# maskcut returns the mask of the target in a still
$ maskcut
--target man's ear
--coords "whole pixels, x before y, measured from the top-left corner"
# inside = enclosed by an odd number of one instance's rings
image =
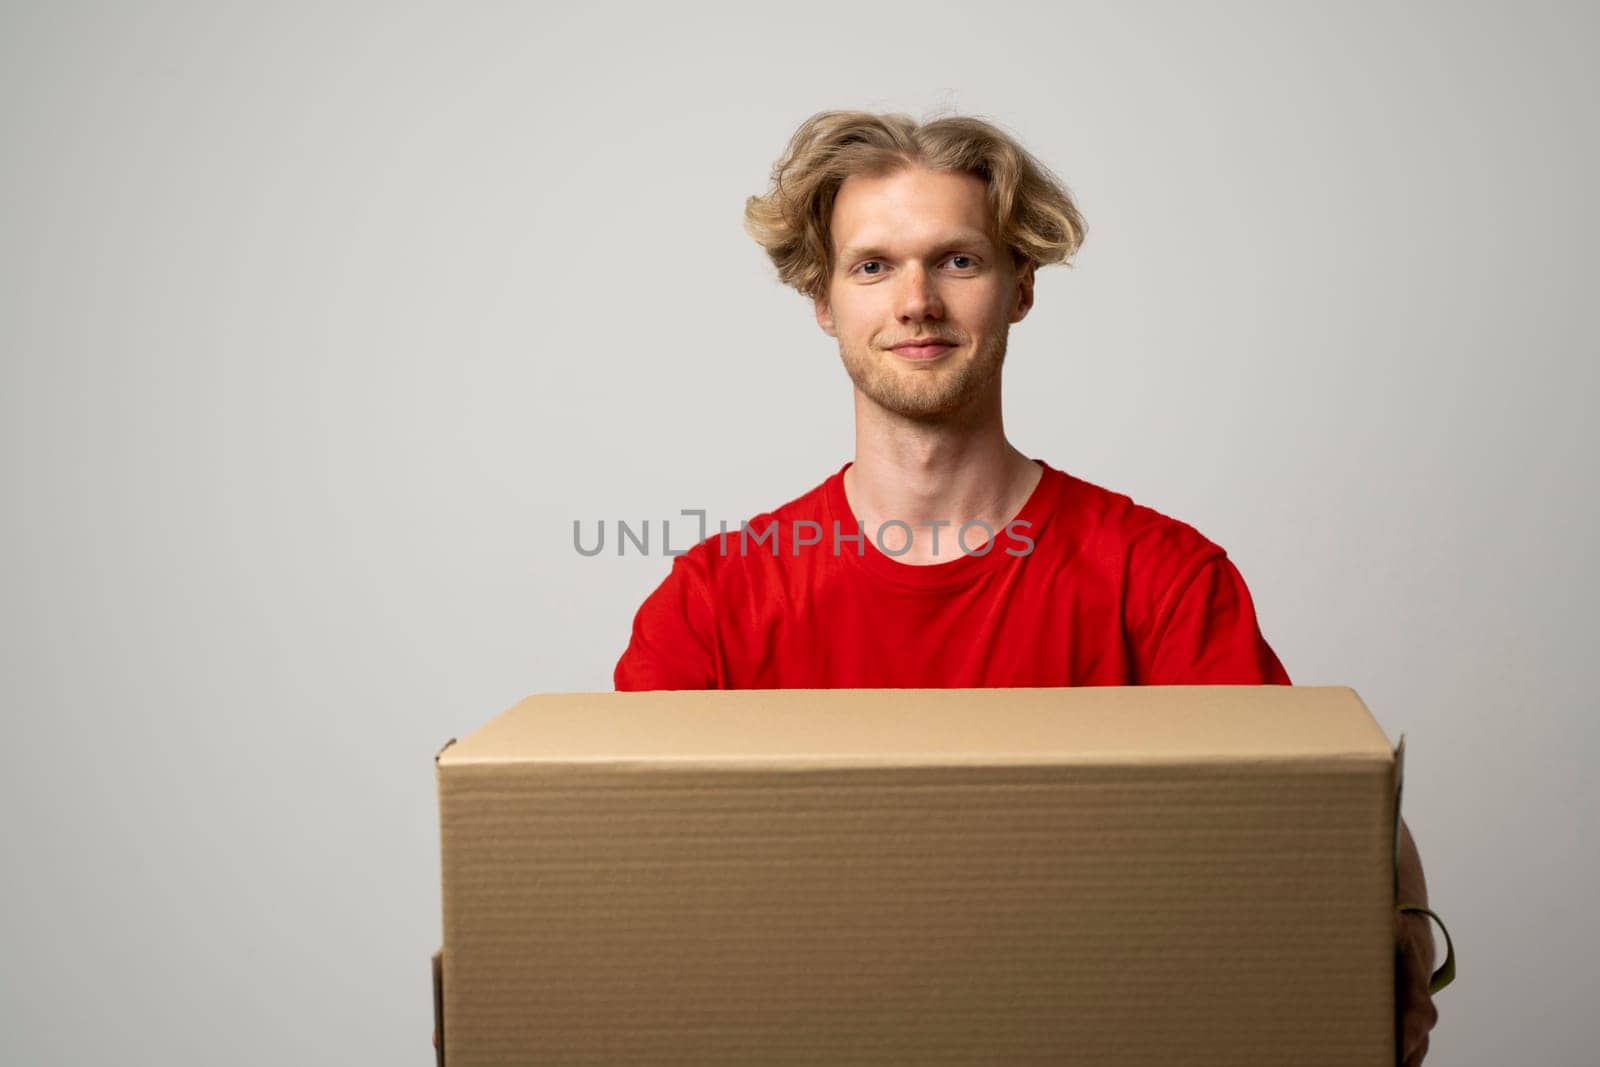
[[[825,333],[832,337],[837,338],[836,326],[832,316],[831,309],[827,296],[823,295],[814,299],[814,311],[817,323]]]
[[[1034,302],[1035,263],[1029,258],[1017,271],[1017,302],[1009,320],[1010,324],[1020,322],[1027,314]]]

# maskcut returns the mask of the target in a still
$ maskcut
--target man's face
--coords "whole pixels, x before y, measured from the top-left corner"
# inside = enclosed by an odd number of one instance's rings
[[[877,405],[904,418],[939,423],[965,412],[998,384],[1010,324],[1022,320],[1033,300],[1033,264],[1015,269],[1009,250],[997,244],[984,181],[976,176],[912,167],[879,178],[852,176],[841,185],[833,209],[830,229],[836,256],[826,299],[815,302],[816,318],[823,331],[838,339],[843,362],[857,389]],[[932,338],[949,344],[922,352],[893,347],[915,338]]]

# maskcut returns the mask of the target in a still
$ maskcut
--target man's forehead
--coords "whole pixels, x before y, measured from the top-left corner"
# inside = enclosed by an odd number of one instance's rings
[[[842,255],[881,252],[899,247],[918,248],[924,245],[990,245],[993,221],[989,214],[985,184],[975,176],[952,172],[936,172],[915,168],[877,177],[853,176],[844,183],[833,205],[829,227]]]

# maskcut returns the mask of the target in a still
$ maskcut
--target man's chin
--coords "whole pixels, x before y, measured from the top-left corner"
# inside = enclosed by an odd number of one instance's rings
[[[930,423],[940,423],[950,421],[970,406],[973,398],[947,395],[910,394],[874,389],[861,392],[878,407],[891,414],[907,420]]]
[[[930,361],[925,367],[886,351],[880,354],[887,363],[859,366],[846,359],[846,368],[858,393],[888,414],[907,420],[935,424],[953,422],[973,408],[987,388],[987,382],[980,384],[972,369],[946,357]]]

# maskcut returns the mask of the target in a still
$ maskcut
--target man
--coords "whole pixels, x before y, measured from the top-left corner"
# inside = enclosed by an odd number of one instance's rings
[[[906,116],[824,111],[803,123],[774,169],[772,189],[746,203],[746,229],[763,245],[783,281],[811,299],[819,328],[835,339],[854,387],[856,456],[814,489],[730,532],[712,535],[674,559],[670,574],[640,607],[613,678],[617,690],[734,688],[1015,687],[1157,684],[1291,684],[1259,629],[1246,584],[1223,550],[1189,526],[1028,456],[1009,443],[1003,427],[1000,378],[1010,329],[1033,305],[1035,267],[1068,261],[1084,237],[1082,218],[1062,184],[1003,131],[974,118],[950,117],[920,125]],[[1434,947],[1425,918],[1397,917],[1403,1063],[1420,1063],[1435,1016],[1426,986]],[[1426,904],[1424,881],[1410,833],[1402,828],[1401,890],[1407,902]]]

